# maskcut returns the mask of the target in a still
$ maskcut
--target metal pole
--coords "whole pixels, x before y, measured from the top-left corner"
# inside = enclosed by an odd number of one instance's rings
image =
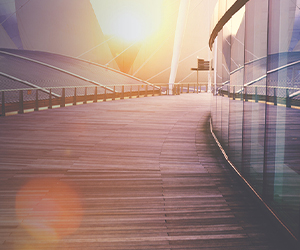
[[[130,94],[129,98],[132,98],[132,85],[130,85]]]
[[[255,102],[258,102],[257,87],[257,85],[255,88]]]
[[[65,88],[62,88],[62,92],[61,101],[60,107],[65,107]]]
[[[6,92],[2,91],[2,116],[5,116],[5,93]]]
[[[289,89],[286,89],[286,107],[289,107],[290,109],[291,105],[291,100],[289,96]]]
[[[36,89],[36,94],[35,107],[34,111],[39,111],[38,97],[38,89]]]
[[[77,94],[77,90],[75,86],[74,92],[73,105],[76,105],[77,103],[76,98]]]
[[[197,95],[199,93],[198,86],[198,66],[197,69]],[[200,91],[201,93],[201,88]]]
[[[98,102],[97,101],[97,85],[95,88],[94,99],[94,103]]]
[[[48,109],[52,109],[52,91],[50,88],[49,93],[49,104]]]
[[[88,103],[87,102],[87,87],[85,87],[85,91],[84,100],[84,104]]]
[[[19,114],[23,114],[24,113],[23,98],[23,90],[20,90],[19,93],[19,111],[18,112]]]
[[[122,85],[122,88],[121,99],[124,99],[124,85]]]

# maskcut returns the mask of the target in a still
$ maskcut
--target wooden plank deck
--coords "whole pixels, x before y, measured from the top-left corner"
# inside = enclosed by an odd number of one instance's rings
[[[250,249],[281,249],[268,223],[253,202],[252,198],[241,186],[228,169],[208,130],[208,119],[210,112],[210,95],[204,93],[175,96],[165,96],[123,100],[74,106],[0,118],[0,249],[181,249]]]

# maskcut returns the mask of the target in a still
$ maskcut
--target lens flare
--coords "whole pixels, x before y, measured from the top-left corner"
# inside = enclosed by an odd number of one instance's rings
[[[60,181],[51,179],[33,179],[28,182],[21,188],[17,194],[15,204],[16,216],[21,226],[27,231],[29,235],[35,239],[46,242],[55,242],[75,232],[80,225],[82,217],[82,209],[79,197],[72,187],[69,185]]]

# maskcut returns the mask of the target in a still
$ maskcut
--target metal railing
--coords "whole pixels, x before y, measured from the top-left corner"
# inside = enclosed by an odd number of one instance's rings
[[[265,102],[269,104],[278,105],[278,104],[283,105],[287,107],[296,106],[300,106],[300,88],[288,87],[268,86],[258,85],[254,86],[238,85],[224,85],[218,89],[218,95],[226,96],[234,100],[241,100],[247,102],[247,101],[260,102]]]
[[[135,98],[151,96],[168,95],[170,94],[168,84],[143,84],[139,85],[135,84],[133,85],[120,85],[108,86],[111,88],[103,88],[99,86],[92,85],[84,86],[52,87],[34,88],[10,89],[0,90],[0,108],[1,116],[13,113],[17,113],[22,114],[29,111],[37,111],[41,109],[50,109],[58,107],[64,107],[68,105],[86,104],[86,103],[112,100],[130,98]],[[173,91],[174,96],[183,93],[199,93],[203,91],[207,91],[207,84],[174,84]]]

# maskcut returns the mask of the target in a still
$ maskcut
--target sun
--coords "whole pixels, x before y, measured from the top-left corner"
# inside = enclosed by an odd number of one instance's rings
[[[145,25],[142,19],[138,17],[135,13],[132,13],[132,11],[124,11],[120,13],[119,14],[114,21],[111,32],[112,33],[116,36],[128,42],[131,42],[143,40],[146,36],[146,30],[142,30]]]
[[[100,26],[104,35],[113,36],[117,37],[127,42],[131,42],[132,43],[142,41],[152,35],[159,30],[161,24],[163,0],[115,0],[90,0],[91,3]]]

